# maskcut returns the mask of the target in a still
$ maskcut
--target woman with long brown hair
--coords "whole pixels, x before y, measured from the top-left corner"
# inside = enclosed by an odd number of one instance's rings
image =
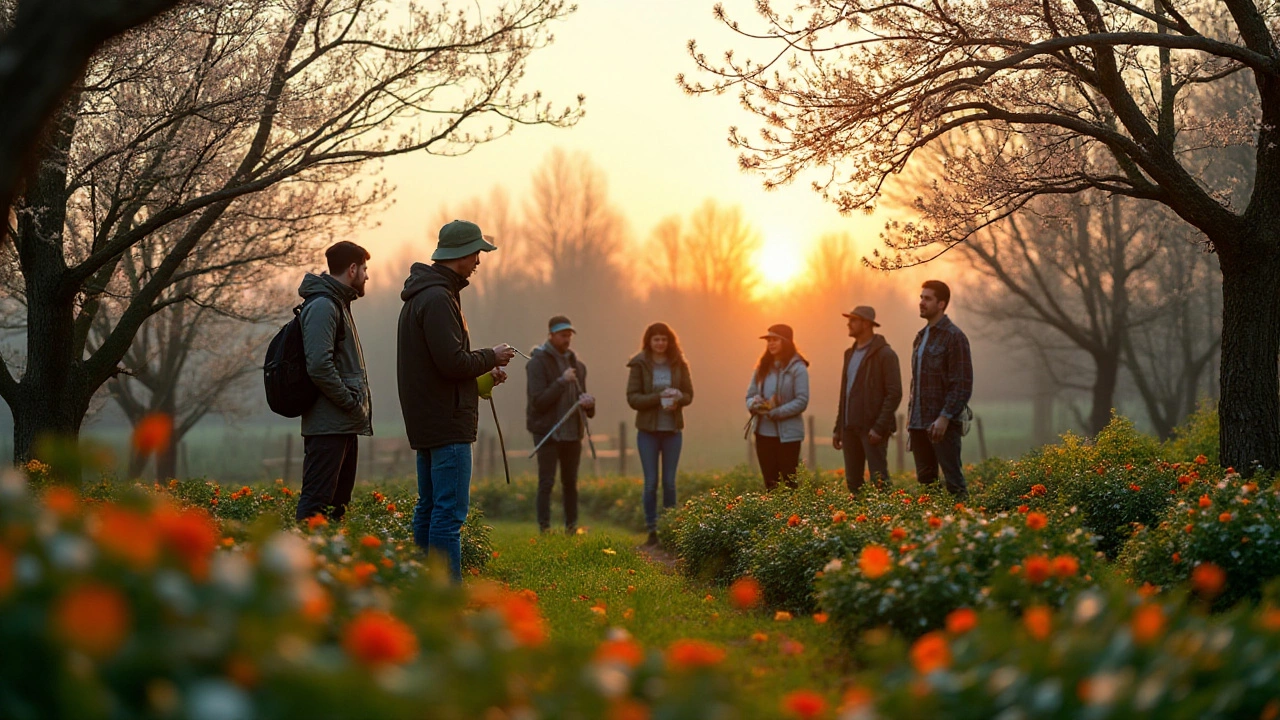
[[[662,505],[664,509],[676,507],[675,478],[682,446],[683,408],[693,401],[693,388],[688,364],[683,356],[677,336],[667,324],[658,322],[646,328],[642,341],[642,349],[628,363],[630,373],[627,388],[628,404],[636,410],[637,446],[644,474],[643,500],[649,545],[657,544],[657,491],[659,483],[659,460],[661,464]]]
[[[795,475],[798,468],[800,453],[805,434],[803,415],[809,400],[808,362],[796,349],[792,328],[784,324],[777,324],[769,327],[762,339],[767,341],[766,350],[756,365],[746,396],[746,404],[755,426],[756,453],[767,490],[772,490],[780,480],[790,487],[796,487]]]

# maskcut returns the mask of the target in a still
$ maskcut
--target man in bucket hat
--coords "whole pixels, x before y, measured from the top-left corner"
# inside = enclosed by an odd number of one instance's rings
[[[832,439],[833,448],[843,451],[846,483],[850,492],[856,493],[864,484],[864,466],[869,467],[871,480],[879,487],[883,487],[888,477],[887,447],[890,435],[896,431],[895,414],[902,400],[903,390],[898,358],[883,336],[873,332],[879,326],[874,308],[867,306],[859,306],[842,315],[847,319],[848,334],[855,340],[853,346],[845,350],[837,418]]]
[[[400,296],[404,302],[398,321],[397,370],[400,403],[410,446],[417,451],[419,497],[412,521],[414,541],[420,548],[445,555],[452,581],[461,583],[460,531],[468,512],[472,462],[471,445],[476,441],[479,403],[476,377],[492,372],[496,384],[507,379],[504,368],[514,356],[515,349],[504,343],[488,349],[472,350],[459,296],[480,263],[481,253],[497,250],[475,223],[456,219],[440,228],[438,245],[432,256],[433,264],[414,263]]]

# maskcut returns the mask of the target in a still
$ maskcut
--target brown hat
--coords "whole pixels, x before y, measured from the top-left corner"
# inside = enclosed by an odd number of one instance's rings
[[[880,327],[880,325],[875,319],[876,314],[874,308],[867,306],[858,306],[847,313],[842,313],[845,318],[857,317],[871,323],[874,327]]]
[[[783,324],[770,325],[767,331],[766,335],[761,336],[760,339],[766,339],[773,337],[784,339],[790,342],[794,342],[793,337],[793,330],[789,325]]]

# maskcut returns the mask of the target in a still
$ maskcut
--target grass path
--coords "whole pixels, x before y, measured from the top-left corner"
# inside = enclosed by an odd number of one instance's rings
[[[761,611],[738,611],[728,601],[727,590],[690,581],[659,562],[651,561],[639,550],[645,536],[614,528],[593,526],[587,534],[568,537],[555,533],[539,536],[535,523],[493,522],[493,545],[498,554],[484,573],[517,588],[534,589],[554,638],[588,654],[605,637],[608,627],[622,627],[647,648],[663,648],[680,638],[697,638],[723,645],[729,653],[724,667],[740,692],[759,700],[748,704],[761,712],[754,717],[777,717],[780,698],[790,691],[805,687],[825,694],[831,704],[838,701],[848,660],[827,626],[805,616],[782,622]]]

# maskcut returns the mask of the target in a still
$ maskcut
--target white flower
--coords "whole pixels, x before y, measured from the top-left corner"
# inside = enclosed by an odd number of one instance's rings
[[[827,573],[837,572],[843,568],[843,561],[839,558],[832,558],[823,568],[824,574]]]
[[[222,680],[206,680],[194,685],[187,698],[187,716],[193,720],[251,720],[254,716],[254,708],[248,695],[232,684]]]
[[[313,563],[313,556],[305,540],[293,533],[280,532],[273,536],[268,542],[264,550],[263,557],[264,566],[279,575],[286,576],[303,573],[309,570]]]

